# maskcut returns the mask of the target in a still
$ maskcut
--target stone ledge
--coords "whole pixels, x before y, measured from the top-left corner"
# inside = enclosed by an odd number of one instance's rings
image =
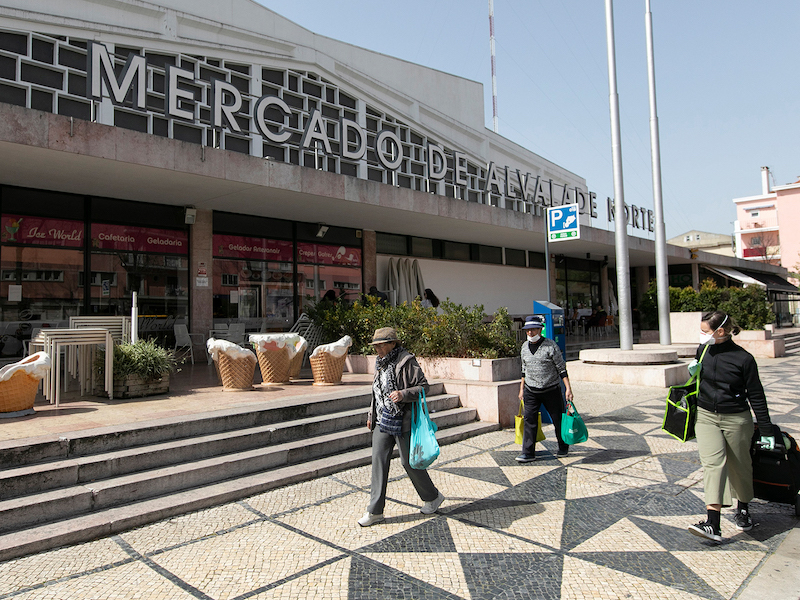
[[[664,365],[643,365],[639,366],[625,365],[592,364],[581,362],[572,362],[569,366],[569,375],[571,380],[608,383],[665,388],[674,385],[684,384],[690,377],[688,370],[687,363],[681,362]]]
[[[589,349],[580,351],[579,358],[583,363],[613,365],[665,365],[677,363],[678,359],[677,351],[672,349],[652,348],[643,348],[639,347],[632,350],[622,350],[614,348]],[[570,364],[570,373],[573,368]]]
[[[432,358],[416,357],[428,380],[465,380],[485,382],[503,382],[521,377],[521,361],[519,357],[491,359],[447,358],[449,357]],[[346,372],[374,374],[375,355],[348,355],[346,362]]]
[[[475,409],[481,422],[488,422],[499,423],[502,428],[514,426],[514,416],[518,413],[519,399],[520,379],[503,381],[490,382],[463,380],[448,380],[443,382],[446,392],[452,394],[457,394],[460,398],[462,406]]]

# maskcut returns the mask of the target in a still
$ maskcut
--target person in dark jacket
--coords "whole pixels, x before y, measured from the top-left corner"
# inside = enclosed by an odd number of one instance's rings
[[[758,423],[762,447],[774,449],[775,439],[764,392],[754,357],[731,340],[731,336],[739,333],[739,329],[725,312],[717,310],[703,314],[701,320],[700,346],[690,370],[700,369],[700,381],[697,405],[696,439],[704,474],[704,490],[708,519],[688,528],[692,534],[721,543],[721,507],[731,505],[729,482],[738,503],[734,519],[736,529],[747,532],[753,526],[748,504],[753,497],[753,482],[750,449],[754,429],[751,408]],[[709,345],[704,356],[705,345]],[[695,361],[702,358],[700,365]]]
[[[420,510],[423,514],[432,514],[436,512],[445,498],[433,484],[426,469],[412,469],[409,463],[412,411],[412,405],[423,390],[427,393],[429,385],[426,378],[415,357],[401,346],[395,328],[387,327],[375,330],[372,343],[377,353],[372,400],[366,426],[373,431],[371,496],[367,511],[358,522],[363,528],[384,520],[384,510],[390,462],[394,446],[398,446],[402,464],[417,492],[424,503]]]
[[[523,343],[521,350],[522,376],[519,397],[524,406],[524,417],[522,453],[516,457],[516,462],[527,463],[535,460],[535,449],[539,412],[543,404],[552,419],[558,443],[557,457],[564,457],[568,455],[569,445],[565,444],[561,436],[561,420],[564,409],[560,383],[564,382],[566,399],[570,403],[573,399],[573,394],[567,373],[566,364],[558,346],[554,341],[540,336],[545,323],[541,316],[535,315],[527,317],[522,329],[527,331],[527,341]]]

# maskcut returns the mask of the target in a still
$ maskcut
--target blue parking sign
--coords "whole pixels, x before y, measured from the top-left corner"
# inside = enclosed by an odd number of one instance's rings
[[[576,203],[567,205],[548,207],[547,212],[547,233],[549,241],[560,241],[570,239],[580,239],[579,214],[579,207]]]

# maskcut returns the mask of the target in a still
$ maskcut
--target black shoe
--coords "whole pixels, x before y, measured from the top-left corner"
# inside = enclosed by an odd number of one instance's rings
[[[559,448],[556,457],[560,457],[559,458],[568,456],[569,448],[568,446],[564,448]]]
[[[534,455],[525,454],[523,453],[516,457],[515,461],[522,463],[527,463],[532,462],[536,459]]]
[[[689,532],[699,537],[703,537],[718,543],[722,542],[721,530],[715,529],[712,524],[707,521],[704,521],[688,527]]]
[[[737,530],[742,531],[748,531],[753,528],[753,524],[752,519],[748,511],[737,511],[734,517],[734,523]]]

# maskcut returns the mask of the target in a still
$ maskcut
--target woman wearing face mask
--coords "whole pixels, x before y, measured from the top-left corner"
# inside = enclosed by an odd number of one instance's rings
[[[704,488],[708,519],[688,528],[692,534],[721,543],[720,509],[731,504],[726,484],[729,480],[738,503],[734,521],[737,530],[747,531],[753,528],[748,503],[753,497],[752,465],[750,451],[751,441],[754,431],[751,408],[758,423],[762,447],[774,448],[775,440],[764,391],[753,356],[732,341],[731,337],[740,331],[727,314],[721,311],[703,313],[701,320],[700,344],[695,357],[700,358],[707,344],[707,349],[700,365],[700,383],[697,401],[698,407],[695,431],[700,458],[704,472]]]
[[[558,346],[554,341],[540,336],[544,323],[543,318],[539,316],[528,316],[522,328],[527,331],[527,341],[522,344],[521,355],[523,377],[521,381],[519,397],[524,404],[524,419],[522,453],[515,460],[525,464],[535,460],[535,449],[539,410],[543,404],[552,418],[558,443],[557,457],[567,457],[569,446],[561,439],[561,416],[564,408],[560,386],[560,381],[564,382],[566,398],[569,403],[574,399],[564,359]]]

